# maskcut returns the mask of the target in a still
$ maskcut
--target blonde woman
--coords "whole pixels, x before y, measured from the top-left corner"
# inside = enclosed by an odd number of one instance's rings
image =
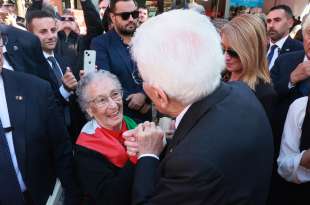
[[[267,42],[266,32],[264,24],[260,18],[255,15],[245,14],[236,17],[226,24],[224,26],[221,31],[222,43],[223,50],[225,54],[226,70],[229,75],[227,79],[229,81],[242,81],[250,87],[264,107],[270,121],[272,117],[276,100],[276,93],[272,86],[266,58]]]

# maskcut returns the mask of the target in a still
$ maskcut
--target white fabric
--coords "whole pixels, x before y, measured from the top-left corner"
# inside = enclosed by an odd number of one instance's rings
[[[267,54],[268,57],[269,52],[270,54],[271,48],[273,45],[277,45],[277,47],[274,51],[274,53],[269,65],[269,69],[270,71],[273,66],[276,59],[278,58],[280,50],[281,50],[285,42],[289,36],[288,35],[284,37],[275,43],[272,43],[270,40],[270,44]]]
[[[306,111],[306,106],[308,101],[308,97],[303,97],[294,101],[291,105],[288,112],[283,132],[280,151],[280,154],[277,161],[278,163],[278,173],[284,178],[288,181],[296,183],[304,183],[310,181],[310,169],[306,169],[305,167],[300,166],[300,162],[304,151],[300,153],[299,145],[300,147],[300,139],[302,132],[302,126],[304,119]]]
[[[69,101],[69,96],[70,98],[71,93],[66,90],[63,85],[59,88],[59,91],[64,99],[67,101]],[[43,54],[45,58],[51,67],[52,67],[52,63],[48,60],[48,57],[54,57],[55,59],[54,53],[50,54],[47,53],[43,51]],[[56,58],[56,62],[60,71],[62,76],[63,76],[63,73],[61,69],[60,70],[60,66]]]
[[[5,57],[3,54],[3,57],[3,68],[7,68],[6,69],[14,71],[14,69],[9,63]],[[5,52],[7,52],[7,50],[5,46],[4,45],[2,49],[4,49],[2,51],[4,55]]]
[[[5,132],[6,139],[8,143],[10,153],[13,164],[22,193],[23,192],[26,190],[26,186],[24,182],[20,171],[18,165],[16,156],[15,151],[13,140],[12,132],[7,132],[6,134]],[[3,127],[11,127],[7,104],[5,93],[3,80],[1,74],[0,76],[0,116]],[[5,185],[2,185],[2,188],[5,188]],[[0,172],[1,174],[1,170]]]
[[[191,104],[187,106],[182,110],[182,111],[176,118],[175,125],[176,130],[177,128],[185,114],[189,108],[190,108]]]

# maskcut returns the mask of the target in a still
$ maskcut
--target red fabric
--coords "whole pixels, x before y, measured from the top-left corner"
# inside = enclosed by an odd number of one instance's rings
[[[116,166],[122,168],[126,163],[129,159],[135,165],[137,161],[137,157],[128,156],[128,155],[124,146],[124,139],[122,136],[123,132],[128,130],[125,122],[123,119],[121,130],[119,131],[114,131],[101,127],[97,127],[94,134],[81,133],[78,138],[76,144],[80,145],[92,150],[96,151],[100,153],[112,163]]]

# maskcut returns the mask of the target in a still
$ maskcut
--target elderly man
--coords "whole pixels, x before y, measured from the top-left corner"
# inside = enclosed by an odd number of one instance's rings
[[[133,191],[133,204],[169,205],[174,204],[192,205],[197,204],[214,204],[218,205],[239,204],[265,204],[269,187],[269,180],[271,173],[273,153],[272,136],[270,125],[262,107],[250,89],[240,82],[227,84],[221,82],[221,72],[224,67],[224,59],[220,43],[220,39],[215,29],[206,17],[193,11],[183,10],[174,10],[155,17],[142,24],[137,31],[133,40],[132,52],[136,61],[143,80],[143,88],[160,112],[176,118],[176,131],[170,144],[166,148],[161,162],[158,158],[164,148],[163,141],[163,133],[154,123],[146,122],[140,125],[135,129],[124,133],[128,153],[133,155],[138,153],[138,161],[136,169]]]

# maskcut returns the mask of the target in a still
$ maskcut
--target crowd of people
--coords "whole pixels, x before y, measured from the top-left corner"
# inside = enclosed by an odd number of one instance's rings
[[[100,0],[96,6],[89,0],[80,0],[87,30],[87,34],[81,34],[74,15],[71,10],[65,10],[61,15],[53,10],[47,1],[35,0],[26,12],[26,25],[6,25],[4,20],[0,24],[0,182],[4,186],[0,190],[0,205],[44,205],[53,194],[56,180],[60,181],[64,197],[63,204],[74,205],[106,205],[179,204],[189,205],[202,204],[227,205],[231,204],[268,205],[283,205],[308,204],[307,194],[310,190],[310,35],[310,17],[306,16],[302,24],[302,41],[293,40],[289,35],[294,23],[294,18],[291,8],[286,5],[278,5],[271,8],[265,16],[253,14],[240,14],[220,27],[214,26],[208,17],[194,9],[174,9],[149,19],[146,5],[139,5],[133,0]],[[96,69],[88,73],[83,70],[84,50],[96,50]],[[155,122],[161,115],[172,118],[169,133],[171,137]]]

